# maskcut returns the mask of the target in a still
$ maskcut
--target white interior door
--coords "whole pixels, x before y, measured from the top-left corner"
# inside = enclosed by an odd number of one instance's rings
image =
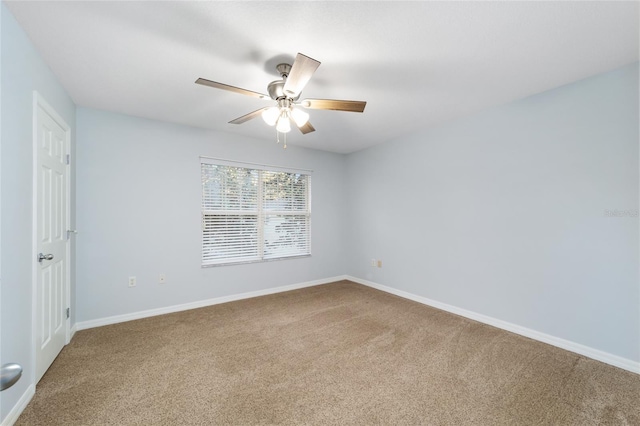
[[[36,173],[35,180],[35,247],[35,313],[34,317],[36,377],[34,382],[38,382],[65,345],[68,331],[67,309],[69,300],[67,280],[68,276],[68,238],[67,234],[69,213],[68,200],[68,173],[67,158],[69,143],[69,128],[45,102],[37,94],[34,98],[35,163]]]

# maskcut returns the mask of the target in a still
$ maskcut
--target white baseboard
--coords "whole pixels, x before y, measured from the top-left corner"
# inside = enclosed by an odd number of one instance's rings
[[[610,365],[638,374],[640,374],[640,362],[638,362],[570,341],[501,320],[440,302],[400,290],[351,276],[346,276],[345,279],[373,288],[411,300],[492,326],[561,348]]]
[[[33,397],[35,393],[35,387],[32,383],[25,391],[18,401],[4,419],[0,425],[1,426],[12,426],[17,420],[20,415],[24,410]]]
[[[294,290],[333,282],[348,279],[345,275],[333,277],[284,286],[226,296],[160,308],[113,316],[86,321],[76,323],[74,327],[78,330],[82,330],[92,328],[134,320],[160,315],[204,307],[219,304],[266,295]]]
[[[73,338],[74,336],[77,331],[77,323],[74,323],[70,330],[69,343]]]

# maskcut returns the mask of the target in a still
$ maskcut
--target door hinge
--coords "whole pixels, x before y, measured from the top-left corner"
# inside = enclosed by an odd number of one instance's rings
[[[67,319],[70,318],[70,308],[66,308],[66,317]]]
[[[66,157],[66,164],[69,165],[70,165],[70,154],[67,154]]]

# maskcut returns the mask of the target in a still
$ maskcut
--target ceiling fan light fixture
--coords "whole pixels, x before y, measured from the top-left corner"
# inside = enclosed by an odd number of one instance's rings
[[[280,109],[277,107],[272,107],[263,111],[261,115],[266,124],[270,126],[274,126],[277,122],[280,115]]]
[[[302,127],[303,126],[308,122],[309,118],[309,114],[301,110],[296,108],[292,108],[291,112],[291,116],[295,122],[298,127]]]
[[[286,111],[283,111],[283,112],[278,119],[276,127],[277,131],[283,133],[287,133],[291,131],[291,126],[290,121],[288,115]]]

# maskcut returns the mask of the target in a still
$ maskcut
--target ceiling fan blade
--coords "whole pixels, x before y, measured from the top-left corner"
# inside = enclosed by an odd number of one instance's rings
[[[315,131],[315,128],[307,121],[304,125],[299,127],[300,131],[304,134],[306,134]]]
[[[294,98],[299,95],[314,73],[321,63],[300,53],[298,53],[287,78],[283,90],[288,96]]]
[[[224,84],[201,78],[198,78],[195,83],[215,88],[229,91],[241,94],[259,98],[264,99],[269,99],[271,98],[267,95],[252,91],[244,89],[229,85]]]
[[[254,111],[242,116],[235,119],[229,122],[231,124],[241,124],[258,116],[265,110],[266,110],[270,107],[266,107]]]
[[[300,105],[306,108],[328,110],[346,111],[355,112],[363,112],[366,105],[366,101],[337,100],[321,99],[307,99],[300,102]]]

